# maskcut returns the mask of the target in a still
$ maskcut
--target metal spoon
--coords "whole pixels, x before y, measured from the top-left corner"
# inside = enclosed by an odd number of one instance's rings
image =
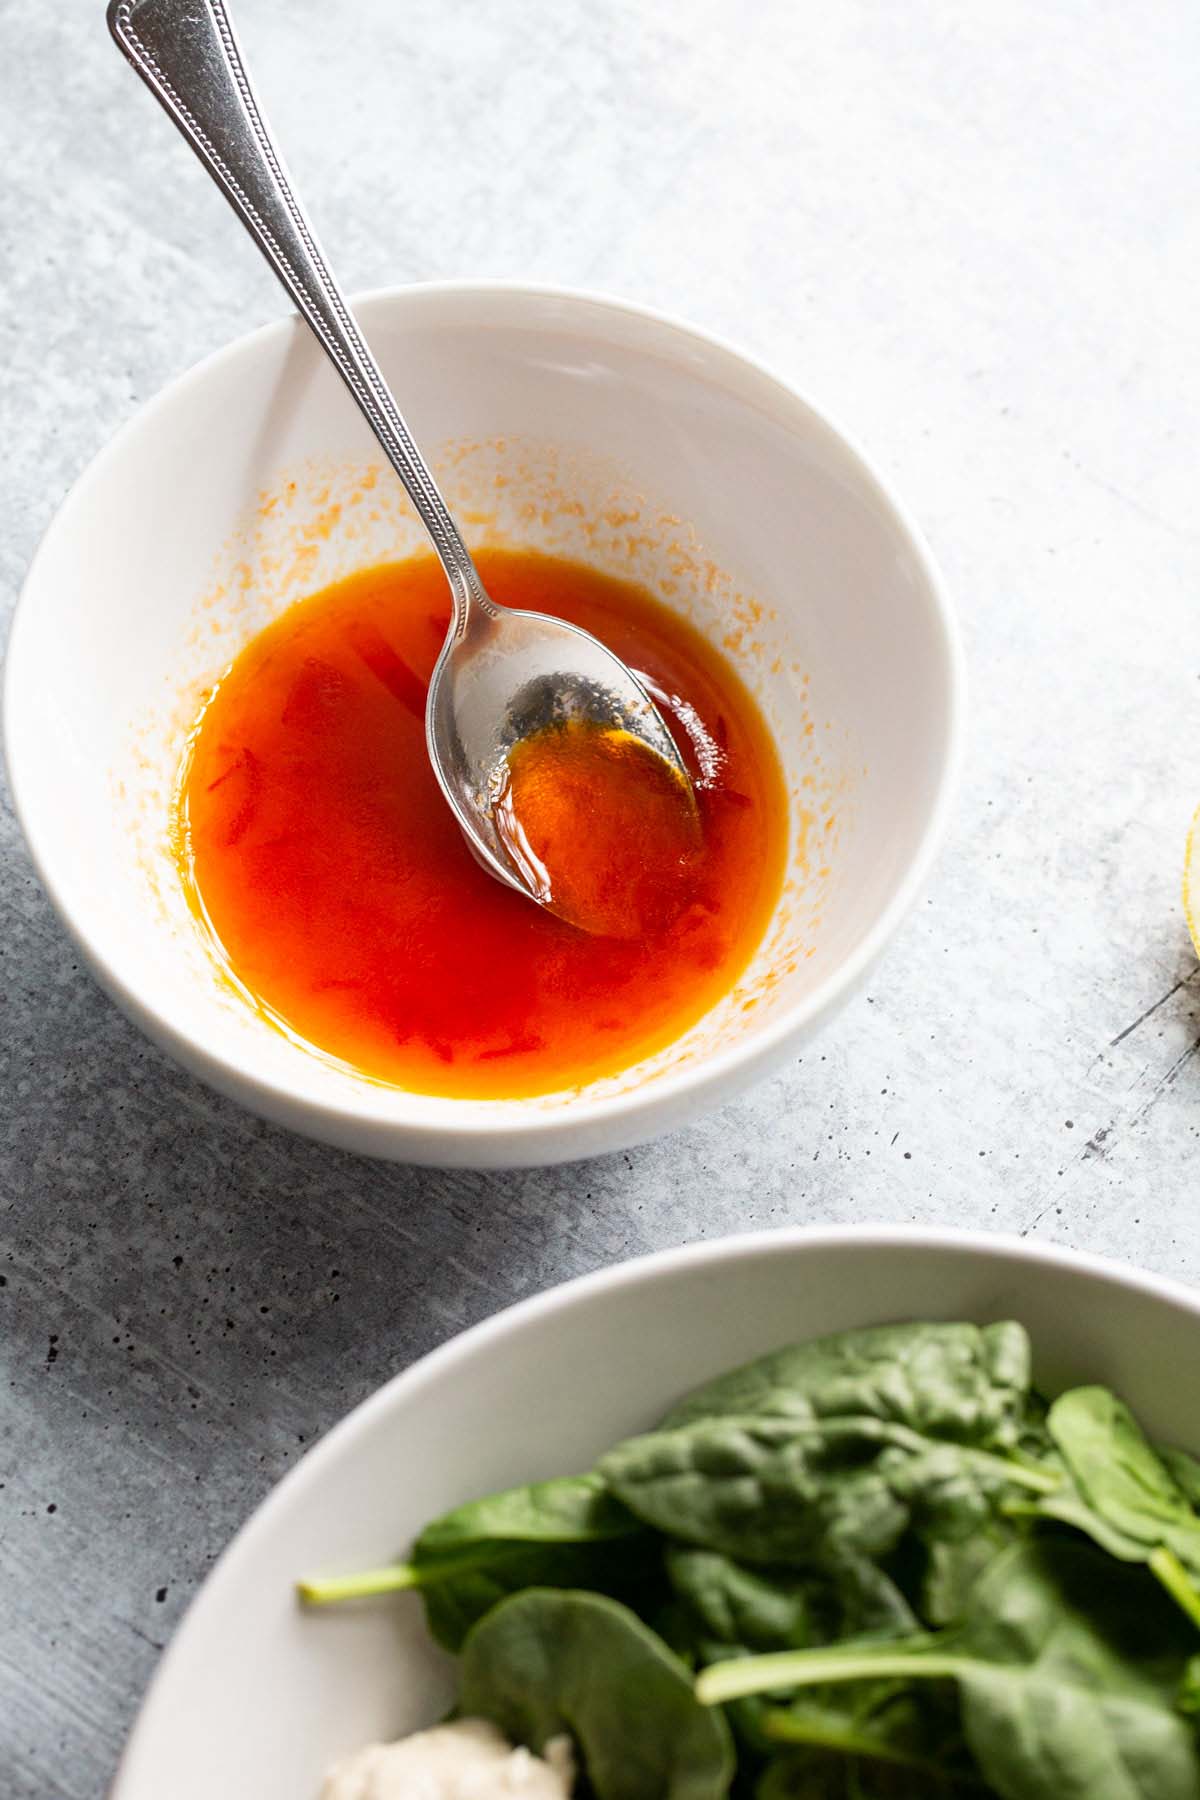
[[[516,741],[550,724],[574,717],[629,731],[674,767],[691,796],[691,784],[672,737],[642,683],[591,634],[548,615],[504,608],[489,597],[448,509],[342,296],[291,185],[249,80],[223,0],[111,0],[107,16],[112,36],[223,191],[349,389],[415,506],[449,581],[453,604],[450,628],[429,684],[425,736],[434,772],[476,859],[497,879],[553,909],[553,897],[535,862],[509,855],[492,812],[503,791],[509,751]]]

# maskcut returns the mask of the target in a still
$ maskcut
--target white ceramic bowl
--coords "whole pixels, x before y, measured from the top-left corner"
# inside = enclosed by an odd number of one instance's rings
[[[204,689],[253,632],[292,600],[352,568],[423,545],[417,524],[336,377],[297,320],[278,322],[212,357],[161,394],[96,459],[59,511],[31,567],[12,630],[6,680],[6,749],[14,796],[42,881],[99,980],[143,1029],[203,1079],[278,1122],[360,1151],[416,1161],[486,1166],[546,1162],[625,1146],[683,1121],[789,1054],[862,977],[915,896],[940,838],[959,757],[963,682],[955,629],[938,577],[911,523],[858,454],[796,393],[715,340],[628,305],[552,291],[465,283],[381,293],[358,304],[363,326],[470,539],[556,549],[647,580],[721,643],[761,701],[781,749],[792,801],[792,852],[785,894],[753,963],[732,994],[674,1046],[616,1078],[528,1101],[466,1102],[410,1094],[371,1083],[292,1042],[230,990],[188,914],[166,843],[167,804],[183,741]]]
[[[1092,1378],[1117,1388],[1157,1437],[1195,1445],[1200,1403],[1200,1296],[1185,1287],[1107,1262],[994,1236],[868,1227],[780,1232],[691,1246],[609,1269],[524,1303],[462,1335],[386,1385],[309,1452],[252,1518],[217,1564],[160,1665],[115,1782],[113,1800],[314,1800],[326,1764],[347,1750],[433,1722],[450,1698],[449,1663],[426,1640],[415,1595],[309,1615],[295,1605],[291,1586],[298,1575],[375,1566],[399,1553],[428,1519],[451,1505],[513,1483],[584,1468],[619,1437],[650,1425],[688,1388],[758,1353],[828,1331],[906,1318],[1019,1318],[1033,1335],[1037,1379],[1048,1390]]]

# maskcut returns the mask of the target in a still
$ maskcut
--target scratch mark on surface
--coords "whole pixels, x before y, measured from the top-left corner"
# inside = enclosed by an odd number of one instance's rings
[[[1196,970],[1180,977],[1170,989],[1148,1007],[1110,1041],[1109,1048],[1117,1046],[1177,993],[1195,978]]]
[[[1034,1216],[1030,1221],[1020,1228],[1019,1237],[1024,1238],[1030,1234],[1047,1214],[1051,1211],[1055,1203],[1054,1201],[1048,1201]]]
[[[1058,1203],[1058,1196],[1064,1192],[1063,1177],[1072,1177],[1083,1162],[1106,1159],[1119,1137],[1141,1123],[1176,1080],[1187,1065],[1200,1051],[1200,1033],[1191,1042],[1175,1059],[1162,1076],[1156,1079],[1151,1090],[1124,1122],[1115,1119],[1095,1131],[1080,1151],[1054,1179],[1052,1192],[1017,1234],[1024,1239]],[[1131,1095],[1148,1072],[1149,1065],[1145,1065],[1129,1091]],[[1192,980],[1190,976],[1181,979],[1171,991],[1175,992]],[[1164,1004],[1161,999],[1156,1006]]]
[[[1188,1047],[1178,1057],[1162,1077],[1157,1080],[1150,1094],[1132,1116],[1130,1126],[1138,1124],[1150,1111],[1175,1080],[1185,1066],[1200,1050],[1200,1035],[1198,1035]]]
[[[1195,534],[1172,520],[1164,516],[1118,486],[1108,481],[1075,459],[1071,459],[1079,475],[1091,485],[1115,499],[1143,518],[1184,542],[1194,541]]]

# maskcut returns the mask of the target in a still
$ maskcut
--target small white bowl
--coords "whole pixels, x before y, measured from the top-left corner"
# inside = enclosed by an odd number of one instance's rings
[[[521,1304],[462,1335],[386,1385],[307,1454],[243,1528],[211,1573],[158,1668],[109,1800],[314,1800],[329,1762],[365,1742],[393,1737],[436,1720],[452,1697],[449,1662],[428,1641],[415,1595],[306,1615],[292,1597],[298,1576],[376,1566],[400,1554],[427,1521],[452,1505],[514,1483],[586,1468],[612,1443],[653,1423],[688,1389],[744,1360],[788,1343],[836,1330],[902,1319],[1020,1319],[1032,1334],[1038,1383],[1049,1392],[1088,1379],[1110,1384],[1131,1404],[1153,1436],[1200,1449],[1200,1296],[1186,1287],[1101,1260],[985,1234],[868,1227],[771,1233],[685,1247],[603,1271]]]
[[[963,673],[956,633],[941,582],[911,522],[858,453],[791,389],[714,339],[632,306],[551,290],[459,283],[383,292],[357,303],[363,326],[470,539],[556,550],[647,581],[722,644],[762,704],[780,747],[792,800],[792,851],[785,893],[754,961],[732,993],[671,1048],[612,1079],[531,1100],[472,1102],[422,1096],[373,1083],[294,1042],[256,1013],[221,976],[187,910],[166,840],[167,805],[183,742],[203,692],[249,636],[290,601],[353,568],[423,546],[418,526],[338,380],[298,320],[275,323],[209,359],[161,394],[94,461],[57,514],[30,569],[12,629],[6,679],[6,753],[17,807],[43,884],[100,981],[143,1029],[201,1078],[272,1119],[360,1152],[435,1164],[498,1166],[557,1161],[636,1143],[723,1100],[785,1056],[847,997],[892,934],[926,875],[945,823],[962,741]]]

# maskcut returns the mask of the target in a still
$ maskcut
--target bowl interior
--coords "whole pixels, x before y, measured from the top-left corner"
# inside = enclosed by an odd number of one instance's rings
[[[451,1696],[447,1666],[425,1637],[415,1596],[320,1614],[302,1614],[291,1597],[297,1575],[372,1566],[396,1556],[429,1518],[449,1506],[510,1483],[585,1467],[620,1436],[650,1425],[689,1387],[751,1356],[823,1332],[902,1318],[1021,1319],[1033,1336],[1037,1379],[1048,1390],[1087,1379],[1118,1388],[1156,1437],[1195,1445],[1200,1403],[1200,1304],[1190,1295],[1116,1267],[1003,1239],[879,1230],[780,1234],[694,1247],[617,1268],[537,1299],[465,1335],[383,1389],[304,1458],[230,1547],[184,1621],[151,1690],[111,1800],[210,1800],[315,1800],[324,1767],[348,1749],[434,1721]]]
[[[858,457],[797,398],[729,352],[663,321],[606,303],[518,290],[455,288],[379,295],[362,306],[363,325],[472,542],[528,544],[643,578],[721,644],[763,706],[782,753],[791,800],[792,842],[786,889],[760,951],[732,994],[670,1051],[585,1091],[585,1100],[616,1099],[759,1040],[818,999],[868,941],[920,855],[942,798],[955,735],[954,652],[933,577],[920,549]],[[156,401],[98,460],[57,518],[34,565],[13,635],[7,732],[15,791],[43,876],[102,978],[152,1031],[217,1068],[345,1116],[446,1122],[563,1112],[581,1099],[570,1091],[522,1102],[431,1101],[380,1087],[312,1054],[265,1021],[220,976],[184,904],[165,836],[167,806],[185,735],[205,688],[255,630],[294,599],[350,569],[424,546],[418,525],[339,383],[299,323],[282,322],[205,364]]]

